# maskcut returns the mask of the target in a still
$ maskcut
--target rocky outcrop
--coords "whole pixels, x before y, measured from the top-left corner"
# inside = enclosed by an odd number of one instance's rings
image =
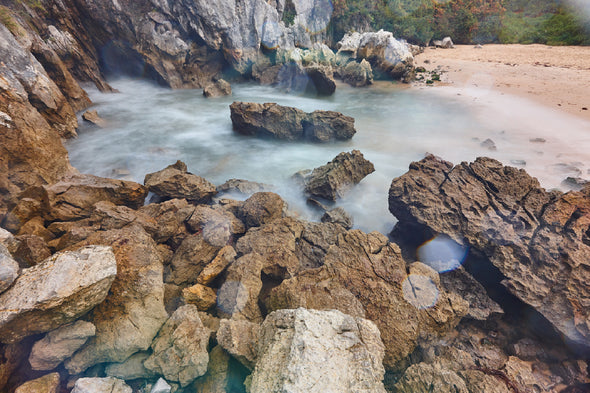
[[[243,135],[255,136],[292,141],[299,140],[309,140],[315,142],[328,142],[334,140],[346,140],[352,138],[356,131],[354,127],[354,119],[334,111],[315,111],[311,113],[306,113],[296,108],[287,107],[272,103],[261,104],[253,103],[235,102],[230,106],[231,112],[231,117],[234,131]]]
[[[505,278],[503,283],[512,294],[538,311],[568,340],[587,348],[590,341],[590,318],[587,300],[590,295],[587,273],[590,250],[588,234],[590,227],[590,188],[564,194],[555,191],[547,192],[523,170],[505,166],[493,159],[479,158],[473,163],[463,163],[456,166],[433,156],[427,156],[423,161],[411,163],[409,172],[393,181],[389,193],[389,207],[401,225],[423,233],[425,229],[432,234],[445,234],[461,244],[468,244],[483,253]]]
[[[341,153],[331,161],[324,166],[316,168],[309,176],[305,178],[305,192],[313,196],[323,198],[329,200],[335,200],[343,196],[353,185],[357,184],[364,178],[371,173],[375,171],[373,164],[364,158],[361,152],[356,149],[349,153]]]
[[[337,311],[319,311],[300,308],[295,310],[282,310],[271,313],[262,324],[258,350],[259,357],[252,375],[250,391],[256,393],[275,391],[310,392],[323,392],[328,391],[349,392],[368,391],[386,393],[383,384],[384,369],[382,363],[384,349],[378,329],[372,322],[359,318],[354,318]]]
[[[185,164],[178,160],[177,162],[158,172],[147,174],[145,177],[144,183],[148,190],[166,199],[175,198],[179,198],[198,203],[207,203],[217,193],[215,185],[203,178],[188,172]]]
[[[65,252],[56,254],[42,263],[28,269],[24,269],[10,289],[0,295],[0,307],[5,311],[0,316],[0,340],[4,343],[12,343],[34,334],[50,331],[75,320],[89,311],[105,299],[118,271],[113,251],[108,247],[90,246],[75,252]]]

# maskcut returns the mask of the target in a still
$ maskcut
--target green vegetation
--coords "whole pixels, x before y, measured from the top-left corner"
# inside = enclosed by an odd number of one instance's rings
[[[382,29],[391,31],[397,36],[417,44],[426,44],[432,39],[440,39],[446,36],[451,36],[455,43],[544,43],[552,45],[590,45],[590,15],[585,15],[559,0],[333,0],[334,12],[330,26],[330,32],[335,43],[346,32],[351,30]]]
[[[296,15],[296,11],[294,5],[291,0],[287,0],[285,4],[285,8],[283,14],[282,20],[285,24],[286,26],[290,26],[294,23],[294,19]]]
[[[6,7],[2,6],[0,6],[0,23],[3,24],[13,35],[17,31],[18,27],[17,23],[14,20],[10,12]]]

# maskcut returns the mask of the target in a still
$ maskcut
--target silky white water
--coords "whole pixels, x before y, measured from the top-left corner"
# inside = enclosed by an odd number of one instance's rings
[[[249,84],[233,85],[233,96],[209,99],[202,97],[202,90],[170,90],[144,81],[124,79],[111,82],[120,93],[106,94],[90,89],[90,95],[100,116],[108,122],[108,127],[103,129],[82,126],[78,138],[67,143],[72,164],[82,172],[109,177],[124,176],[142,183],[145,174],[162,169],[178,160],[185,161],[190,172],[204,177],[218,185],[231,178],[240,178],[274,185],[276,190],[288,203],[291,210],[307,219],[318,220],[318,214],[306,206],[304,194],[290,178],[295,172],[323,165],[343,151],[360,150],[375,166],[376,170],[336,203],[353,215],[356,228],[389,233],[396,221],[387,209],[388,189],[392,179],[405,173],[410,162],[423,158],[427,151],[452,162],[469,161],[484,155],[527,170],[547,188],[558,187],[567,176],[590,177],[590,126],[588,122],[545,109],[524,100],[502,96],[486,91],[458,91],[447,88],[409,88],[384,82],[370,88],[354,88],[340,84],[332,97],[318,98],[287,94],[274,88]],[[320,109],[338,111],[355,118],[357,133],[351,141],[329,144],[318,144],[265,140],[237,135],[232,130],[229,106],[233,101],[274,102],[310,111]],[[492,150],[480,144],[489,137],[498,149]],[[530,142],[531,138],[544,138],[546,142]]]

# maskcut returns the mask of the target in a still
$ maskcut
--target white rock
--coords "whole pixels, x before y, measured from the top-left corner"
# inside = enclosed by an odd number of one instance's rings
[[[81,378],[77,380],[71,393],[132,393],[132,389],[122,380],[115,378],[110,377],[106,378]]]
[[[159,378],[150,391],[150,393],[170,393],[172,388],[164,379],[160,378]]]
[[[10,287],[10,286],[16,279],[18,275],[19,270],[19,266],[17,262],[13,259],[7,248],[0,242],[0,293],[3,292]]]

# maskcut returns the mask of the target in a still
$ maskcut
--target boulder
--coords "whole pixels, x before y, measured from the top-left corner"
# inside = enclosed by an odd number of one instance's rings
[[[333,223],[341,225],[346,229],[351,229],[353,225],[353,217],[342,208],[338,207],[325,212],[321,218],[321,222],[326,223]]]
[[[170,268],[170,273],[166,278],[166,282],[173,283],[177,285],[181,285],[194,284],[202,271],[215,258],[222,247],[212,245],[207,241],[202,233],[196,233],[185,238],[176,251],[171,261]]]
[[[439,364],[432,365],[423,363],[419,363],[411,366],[406,370],[400,380],[394,385],[395,392],[404,393],[425,392],[429,391],[445,393],[469,393],[470,391],[461,377],[451,370],[446,369]]]
[[[51,373],[39,378],[27,382],[19,386],[13,393],[58,393],[60,385],[60,377],[59,373]]]
[[[222,319],[217,334],[217,339],[220,346],[222,348],[249,369],[253,369],[256,362],[257,354],[257,345],[260,333],[260,324],[249,322],[244,320]]]
[[[230,179],[226,181],[226,182],[219,186],[217,188],[218,193],[237,193],[241,195],[249,196],[257,192],[272,191],[273,186],[241,179]]]
[[[112,246],[115,255],[118,271],[117,277],[112,286],[108,297],[86,318],[96,326],[96,335],[91,339],[65,363],[66,369],[72,374],[78,374],[95,364],[109,362],[122,362],[134,353],[148,349],[157,333],[168,317],[164,307],[163,299],[164,295],[163,266],[155,243],[142,227],[134,223],[118,230],[96,232],[75,247],[86,244],[102,244]]]
[[[231,95],[232,91],[230,83],[222,79],[213,80],[207,84],[203,88],[203,95],[208,98],[213,97],[219,97]]]
[[[200,284],[196,284],[192,286],[184,289],[182,293],[186,303],[195,305],[199,311],[206,311],[210,309],[216,305],[217,296],[213,289]]]
[[[142,207],[138,211],[152,217],[157,223],[156,232],[151,235],[157,243],[165,243],[170,241],[177,246],[188,234],[184,223],[194,214],[195,207],[191,205],[184,199],[173,199],[160,203],[152,203]]]
[[[231,112],[231,117],[234,131],[240,134],[293,141],[298,140],[309,140],[315,142],[328,142],[334,140],[348,140],[357,132],[354,128],[354,119],[337,112],[329,111],[315,111],[311,113],[306,113],[296,108],[282,106],[272,103],[263,104],[239,102],[235,102],[230,106]]]
[[[237,367],[230,356],[221,346],[217,345],[209,352],[209,361],[207,373],[193,384],[194,393],[223,393],[242,390],[243,386],[242,382],[245,378],[244,371]]]
[[[373,74],[372,69],[370,64],[366,59],[362,59],[360,63],[355,61],[350,62],[340,69],[339,73],[342,80],[346,83],[354,87],[360,87],[369,85],[373,83]]]
[[[208,203],[217,192],[214,185],[203,178],[188,172],[185,164],[178,160],[177,162],[160,171],[148,174],[145,177],[144,183],[148,190],[166,199],[177,198],[182,198],[195,203]]]
[[[177,309],[163,326],[151,345],[153,353],[144,363],[145,367],[159,375],[163,375],[166,380],[178,382],[183,387],[189,385],[192,381],[206,372],[209,358],[207,350],[210,331],[204,327],[199,317],[198,310],[194,305],[186,305]]]
[[[156,382],[152,387],[150,391],[150,393],[171,393],[172,389],[172,386],[167,383],[163,378],[159,378]]]
[[[17,277],[19,272],[19,264],[15,261],[10,253],[6,247],[0,242],[0,293],[4,292],[4,291],[10,287]]]
[[[432,45],[438,48],[443,48],[445,49],[454,48],[454,44],[451,38],[451,37],[446,36],[448,37],[445,37],[441,40],[436,40],[432,41]]]
[[[590,279],[587,274],[590,260],[590,249],[588,238],[590,227],[590,187],[564,194],[555,191],[547,192],[541,188],[537,180],[529,176],[524,170],[506,166],[493,159],[479,158],[473,163],[463,163],[454,167],[451,163],[430,155],[422,160],[411,164],[409,172],[393,181],[389,193],[389,209],[398,219],[400,225],[408,230],[447,235],[460,244],[469,244],[485,256],[505,276],[502,282],[513,295],[537,310],[567,339],[581,346],[587,346],[590,339]]]
[[[285,208],[285,203],[279,195],[271,192],[260,192],[254,194],[245,201],[240,210],[240,216],[244,223],[248,227],[258,227],[277,219],[279,219],[283,216],[283,212]]]
[[[88,110],[82,115],[82,119],[86,122],[100,128],[104,128],[107,126],[107,122],[99,116],[97,111],[95,110]]]
[[[81,378],[77,380],[71,393],[132,393],[132,389],[122,380],[116,378],[109,377],[105,378]]]
[[[210,244],[217,247],[222,247],[228,244],[234,238],[244,233],[246,229],[243,222],[234,215],[230,209],[226,209],[224,206],[216,204],[211,206],[207,205],[200,205],[195,207],[194,211],[186,223],[191,230],[195,232],[202,232],[204,239]]]
[[[356,149],[349,153],[341,153],[324,166],[316,168],[305,180],[305,192],[313,196],[324,198],[330,200],[335,200],[343,196],[353,185],[357,184],[365,177],[369,174],[375,171],[373,164],[364,158],[361,152]]]
[[[104,300],[117,274],[117,264],[111,248],[102,246],[88,246],[76,251],[64,252],[56,254],[36,266],[24,270],[11,287],[0,296],[0,308],[6,311],[0,315],[0,342],[11,343],[31,335],[50,331],[75,320],[89,311]]]
[[[309,66],[305,68],[305,71],[310,80],[313,85],[317,95],[324,96],[330,96],[335,92],[336,88],[336,84],[333,77],[332,73],[330,69],[326,67],[316,66]]]
[[[146,359],[151,356],[151,352],[145,351],[139,352],[132,355],[124,361],[119,363],[110,363],[105,368],[105,373],[107,376],[126,380],[145,379],[152,378],[156,375],[152,371],[147,369],[144,365]]]
[[[258,359],[252,377],[250,392],[255,393],[278,391],[303,392],[324,392],[328,391],[349,392],[369,391],[386,393],[382,382],[385,371],[382,364],[384,349],[377,327],[370,321],[352,317],[335,310],[329,311],[308,310],[300,308],[295,310],[280,310],[269,314],[262,325],[260,339],[258,343]]]
[[[36,342],[33,347],[29,356],[29,362],[33,370],[51,370],[55,368],[76,351],[91,337],[95,335],[97,328],[91,323],[82,320],[66,325],[48,333],[44,338]]]
[[[19,245],[14,255],[15,259],[21,267],[28,267],[36,265],[51,256],[51,251],[45,241],[41,237],[33,235],[22,235],[15,238],[19,241]]]
[[[234,248],[228,245],[224,247],[220,250],[216,256],[201,272],[197,278],[197,283],[204,285],[208,285],[216,279],[235,259],[237,255]]]

